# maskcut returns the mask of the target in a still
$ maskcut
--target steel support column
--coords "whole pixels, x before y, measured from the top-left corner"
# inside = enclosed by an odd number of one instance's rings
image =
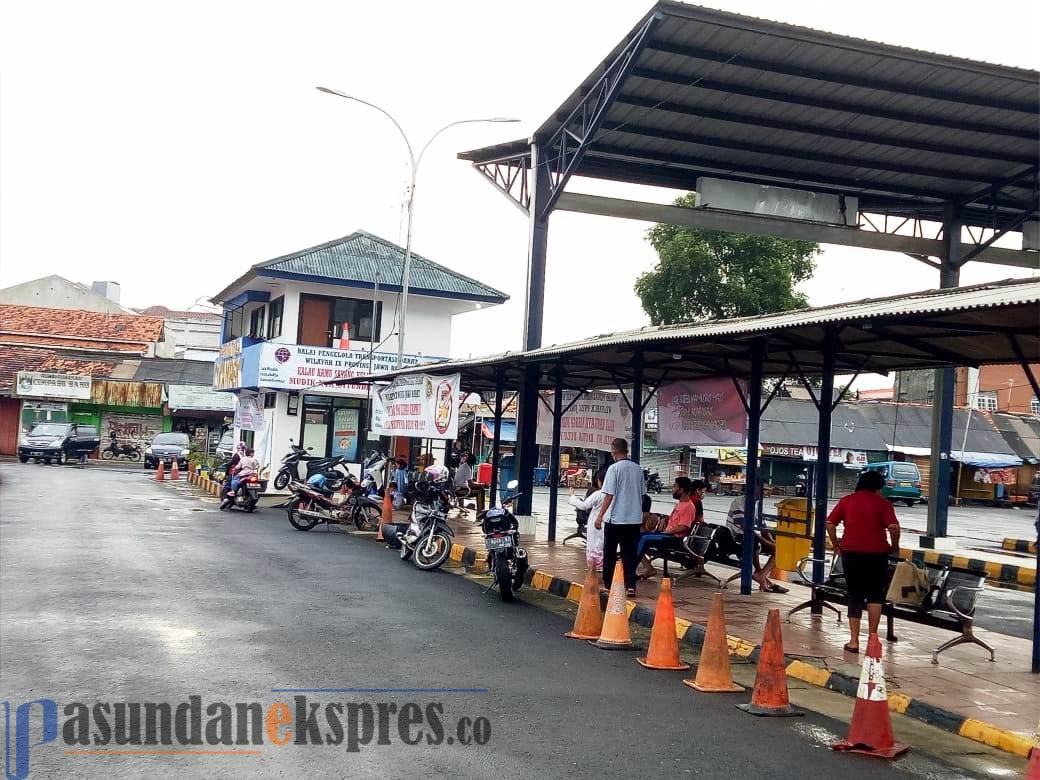
[[[497,501],[497,492],[499,476],[501,431],[503,408],[504,378],[502,370],[497,370],[496,374],[494,418],[494,427],[491,456],[492,468],[488,506],[494,506]]]
[[[759,475],[758,453],[760,438],[760,425],[762,413],[762,395],[763,365],[765,354],[765,344],[758,340],[752,345],[751,358],[751,368],[747,398],[748,425],[747,440],[747,465],[745,471],[745,484],[743,532],[742,536],[740,589],[741,595],[750,595],[752,587],[754,544],[754,531],[756,524],[758,507],[756,498]]]
[[[560,463],[560,447],[562,418],[564,409],[563,402],[563,369],[561,365],[557,365],[554,374],[554,396],[551,450],[548,474],[549,494],[548,527],[548,541],[554,542],[556,538],[557,509]]]
[[[927,524],[927,535],[920,538],[921,547],[935,547],[935,539],[947,536],[947,522],[950,497],[952,464],[951,459],[954,396],[956,373],[954,367],[935,370],[934,381],[931,445],[931,463],[929,481]],[[941,259],[940,288],[951,288],[959,286],[962,223],[954,204],[948,204],[944,210],[943,231],[943,255]]]
[[[644,407],[643,388],[643,353],[638,353],[634,358],[633,364],[634,368],[631,405],[632,416],[631,429],[631,440],[629,450],[629,458],[636,463],[640,463],[642,446],[643,430],[643,411]]]
[[[530,173],[529,244],[523,349],[529,350],[541,347],[542,335],[549,212],[546,208],[550,202],[551,183],[547,169],[541,163],[546,151],[540,144],[531,144],[532,159]],[[517,426],[517,477],[521,494],[516,503],[516,514],[527,515],[531,514],[534,469],[537,465],[537,448],[536,439],[538,394],[540,374],[539,365],[525,367],[520,392]]]
[[[818,411],[819,415],[816,470],[815,477],[815,506],[813,536],[813,582],[818,585],[824,581],[825,527],[828,510],[829,480],[829,460],[831,445],[831,434],[834,388],[835,358],[838,345],[837,333],[830,329],[826,334],[823,346],[823,362]],[[816,615],[823,610],[815,605],[812,611]]]

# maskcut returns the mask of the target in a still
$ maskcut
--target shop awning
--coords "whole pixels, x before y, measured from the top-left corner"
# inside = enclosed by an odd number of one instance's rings
[[[963,452],[951,452],[951,459],[961,462],[965,465],[980,468],[1000,468],[1017,467],[1023,465],[1023,460],[1017,456],[1005,454],[967,451]]]
[[[517,426],[515,420],[507,421],[503,420],[501,423],[501,432],[500,441],[504,442],[515,443]],[[484,421],[482,424],[482,432],[484,437],[490,440],[494,440],[494,421]]]

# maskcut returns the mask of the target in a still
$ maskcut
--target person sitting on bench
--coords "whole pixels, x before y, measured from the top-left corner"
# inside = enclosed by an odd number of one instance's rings
[[[657,531],[642,534],[637,549],[637,555],[641,560],[639,576],[645,579],[654,576],[658,573],[646,555],[646,548],[652,544],[656,551],[664,551],[681,548],[682,541],[695,525],[704,522],[703,508],[700,498],[704,489],[704,484],[701,480],[691,481],[688,477],[680,476],[674,480],[672,495],[678,502],[670,515],[666,518],[661,517],[656,525]]]
[[[752,561],[754,571],[751,578],[759,584],[761,592],[788,593],[787,589],[772,582],[768,577],[775,559],[775,541],[772,534],[763,524],[759,515],[754,523],[754,550]],[[744,521],[745,496],[738,496],[732,501],[727,517],[727,525],[738,547],[742,544]],[[756,505],[763,497],[763,486],[760,481],[757,488],[755,499]],[[765,567],[760,564],[759,555],[763,550],[769,555]]]

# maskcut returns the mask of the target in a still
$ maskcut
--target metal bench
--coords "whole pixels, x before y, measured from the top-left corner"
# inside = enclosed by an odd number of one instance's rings
[[[715,581],[723,589],[733,578],[724,581],[718,576],[703,568],[706,561],[716,559],[718,548],[716,537],[719,531],[726,528],[706,523],[702,523],[695,526],[689,534],[682,539],[679,547],[658,545],[653,542],[649,543],[645,551],[650,560],[661,559],[663,566],[663,577],[669,577],[668,569],[669,563],[677,564],[688,570],[677,579],[689,576],[706,576]]]
[[[886,640],[890,642],[899,641],[894,632],[894,618],[933,627],[960,632],[958,636],[941,645],[932,652],[932,664],[938,664],[939,653],[961,644],[977,644],[990,652],[990,662],[995,661],[995,649],[973,634],[974,614],[979,595],[985,590],[985,574],[964,569],[925,563],[924,567],[928,573],[929,591],[921,605],[886,601],[883,605],[883,613],[886,618]],[[797,574],[811,589],[810,599],[797,606],[788,613],[787,623],[796,612],[816,606],[834,611],[841,622],[841,612],[828,602],[843,603],[847,602],[847,591],[840,556],[834,556],[823,584],[816,585],[803,573],[807,563],[815,563],[818,559],[804,558],[798,563]],[[891,559],[891,563],[897,563],[902,559]]]
[[[568,540],[577,538],[586,541],[586,529],[589,519],[589,511],[580,509],[575,509],[577,527],[576,531],[567,536],[562,540],[562,544],[566,544]]]

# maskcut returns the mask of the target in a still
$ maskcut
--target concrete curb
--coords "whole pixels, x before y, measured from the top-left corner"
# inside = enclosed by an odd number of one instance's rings
[[[955,555],[928,550],[913,550],[906,548],[900,548],[900,555],[917,563],[928,563],[963,568],[986,575],[988,582],[1004,585],[1012,585],[1025,590],[1035,590],[1037,575],[1036,569]]]
[[[946,731],[1027,759],[1035,743],[1030,739],[983,722],[965,717],[931,704],[894,692],[889,692],[889,709]],[[841,693],[851,698],[856,698],[859,678],[788,656],[787,676],[809,684]],[[584,585],[555,576],[548,572],[529,568],[524,581],[533,589],[552,594],[576,603],[580,602]],[[450,559],[475,572],[486,572],[486,551],[479,551],[453,543]],[[695,650],[703,643],[706,627],[675,617],[676,635]],[[727,639],[730,655],[750,663],[757,662],[760,645],[728,634]],[[626,601],[629,621],[648,628],[652,627],[656,615],[653,608]],[[601,593],[601,600],[604,604],[607,596]]]
[[[1037,552],[1037,544],[1035,540],[1029,540],[1010,538],[1004,538],[1002,544],[1002,549],[1013,552],[1031,554],[1035,555]]]

